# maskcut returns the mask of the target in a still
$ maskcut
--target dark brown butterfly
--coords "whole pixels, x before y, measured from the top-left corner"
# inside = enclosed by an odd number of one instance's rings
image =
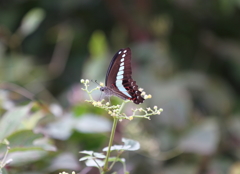
[[[144,99],[141,95],[141,93],[138,89],[138,86],[131,76],[132,75],[131,60],[131,52],[130,48],[126,48],[124,49],[120,49],[113,57],[108,69],[106,76],[105,83],[105,87],[101,87],[100,90],[104,92],[106,96],[110,96],[114,95],[125,100],[127,100],[125,99],[131,100],[136,104],[138,104],[143,103]]]

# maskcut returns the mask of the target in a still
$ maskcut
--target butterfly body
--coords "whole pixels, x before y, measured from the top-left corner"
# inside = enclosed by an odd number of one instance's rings
[[[106,76],[105,84],[106,86],[105,87],[101,87],[100,90],[104,92],[106,96],[110,96],[114,95],[125,100],[128,99],[128,100],[132,100],[135,104],[139,104],[143,102],[144,98],[141,96],[141,92],[138,90],[138,86],[131,76],[132,75],[131,62],[131,52],[130,48],[126,48],[124,49],[120,49],[113,57],[108,69]]]

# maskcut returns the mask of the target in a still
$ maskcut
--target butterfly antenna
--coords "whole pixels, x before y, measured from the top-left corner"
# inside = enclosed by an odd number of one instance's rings
[[[96,81],[98,80],[91,80],[91,82],[95,83],[100,86],[100,84]]]

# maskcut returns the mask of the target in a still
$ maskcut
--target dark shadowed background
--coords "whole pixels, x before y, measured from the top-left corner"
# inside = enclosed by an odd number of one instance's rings
[[[138,119],[130,121],[124,121],[119,124],[114,143],[121,143],[121,137],[125,137],[140,141],[141,149],[136,152],[127,152],[123,155],[127,161],[127,167],[130,172],[136,174],[222,174],[226,173],[236,174],[240,173],[240,26],[240,0],[220,0],[210,1],[188,0],[140,0],[126,1],[114,0],[1,0],[0,6],[0,120],[9,113],[23,125],[13,130],[9,137],[0,134],[0,139],[5,136],[10,142],[11,151],[8,156],[12,158],[13,162],[6,166],[5,173],[43,174],[70,171],[93,174],[98,172],[94,169],[86,167],[84,163],[77,160],[82,156],[77,152],[84,150],[92,150],[99,151],[107,145],[112,118],[106,113],[83,101],[88,98],[81,89],[80,78],[91,79],[104,82],[107,69],[113,55],[121,48],[131,47],[132,52],[132,59],[133,79],[148,93],[152,94],[153,98],[143,103],[141,107],[157,106],[163,108],[163,113],[159,116],[153,116],[151,121]],[[40,135],[44,150],[28,149],[32,144],[32,140],[26,149],[24,144],[14,146],[14,142],[20,142],[31,135],[38,141]],[[31,110],[27,113],[27,118],[19,118],[23,109],[30,106]],[[0,160],[6,150],[0,147]],[[125,108],[125,112],[129,112],[134,105],[130,105]],[[0,125],[11,127],[12,123],[6,124],[0,121]],[[112,101],[117,104],[121,100],[113,97]],[[114,170],[122,173],[120,164]],[[21,132],[23,127],[34,132]],[[94,94],[96,100],[100,97],[100,92]],[[92,88],[96,87],[96,83],[90,83]],[[3,132],[3,126],[0,126],[0,132]]]

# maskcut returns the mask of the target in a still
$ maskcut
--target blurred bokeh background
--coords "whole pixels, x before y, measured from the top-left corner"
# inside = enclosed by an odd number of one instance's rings
[[[127,169],[135,174],[226,174],[240,174],[240,29],[240,0],[220,0],[210,1],[188,0],[144,0],[138,1],[102,0],[8,0],[1,0],[0,5],[0,133],[0,140],[7,138],[10,142],[10,150],[8,157],[14,160],[4,169],[4,173],[31,174],[57,173],[61,171],[75,171],[82,174],[89,173],[94,174],[98,172],[78,160],[81,156],[78,152],[82,150],[92,150],[99,151],[107,145],[112,119],[103,111],[99,110],[84,102],[87,97],[81,90],[80,78],[85,78],[104,82],[106,70],[113,55],[121,48],[130,47],[132,51],[133,78],[148,93],[152,94],[153,98],[145,102],[140,107],[159,106],[165,111],[159,116],[153,116],[151,121],[147,120],[140,120],[124,121],[119,124],[114,143],[121,143],[121,137],[131,138],[140,142],[141,146],[140,151],[123,154],[127,161]],[[1,145],[0,150],[0,160],[6,151],[5,146]],[[3,119],[7,115],[14,123],[18,119],[18,124],[12,124]],[[130,105],[125,108],[126,112],[137,105]],[[11,126],[11,134],[2,133]],[[119,103],[120,99],[112,97],[113,103]],[[120,164],[114,170],[122,173]],[[95,94],[96,100],[100,96],[100,92]],[[97,85],[92,83],[93,89]]]

